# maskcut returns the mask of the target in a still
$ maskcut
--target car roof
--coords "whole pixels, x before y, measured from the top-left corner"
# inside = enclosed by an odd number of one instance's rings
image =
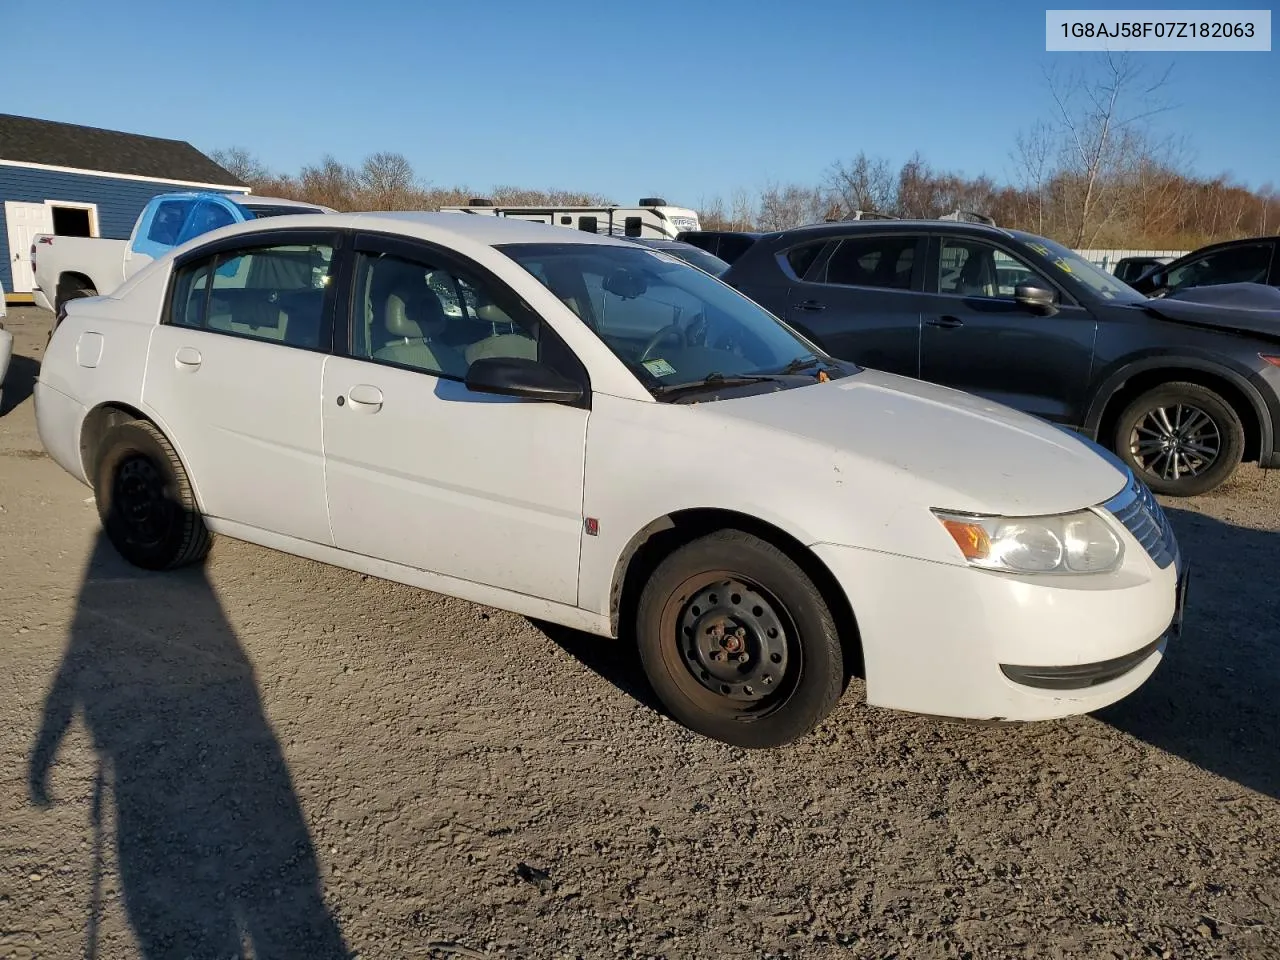
[[[247,206],[251,205],[267,207],[303,207],[322,210],[326,212],[337,212],[321,204],[298,200],[251,194],[226,194],[227,198],[242,206]]]
[[[572,244],[629,246],[624,239],[519,219],[448,212],[398,211],[368,211],[326,214],[324,228],[378,230],[424,239],[444,239],[493,246],[503,244]],[[203,236],[208,239],[255,233],[260,231],[296,228],[309,230],[317,227],[316,214],[288,214],[224,227]]]
[[[1198,247],[1178,257],[1173,262],[1178,262],[1193,259],[1209,253],[1238,246],[1267,242],[1272,242],[1280,240],[1280,235],[1260,235],[1256,236],[1220,241]]]
[[[1009,238],[1020,236],[1018,232],[980,223],[964,221],[945,221],[934,219],[857,220],[825,222],[804,225],[765,235],[771,239],[819,239],[828,235],[844,235],[854,233],[884,233],[917,232],[924,230],[944,231],[953,234]]]

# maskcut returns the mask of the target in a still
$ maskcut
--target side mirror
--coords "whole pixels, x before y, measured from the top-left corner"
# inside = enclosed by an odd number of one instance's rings
[[[582,398],[583,392],[581,385],[565,377],[550,367],[537,361],[521,358],[489,357],[479,359],[470,364],[464,382],[468,389],[477,392],[511,396],[556,403],[574,403]]]
[[[1163,289],[1167,287],[1169,278],[1167,269],[1156,269],[1146,277],[1146,284],[1150,289],[1154,291]]]
[[[1028,283],[1022,283],[1015,286],[1015,299],[1018,304],[1039,313],[1051,313],[1055,311],[1056,295],[1054,291]]]

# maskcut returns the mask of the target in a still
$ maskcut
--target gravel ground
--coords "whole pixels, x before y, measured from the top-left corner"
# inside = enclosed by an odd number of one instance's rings
[[[1173,520],[1195,569],[1186,634],[1144,689],[1100,715],[1018,727],[969,726],[865,708],[857,685],[814,736],[779,752],[744,752],[692,736],[654,709],[634,656],[612,643],[223,539],[203,569],[151,576],[125,566],[101,540],[89,493],[42,454],[29,395],[50,315],[18,307],[8,321],[19,342],[0,422],[0,647],[6,669],[0,724],[0,957],[338,957],[957,957],[1280,957],[1280,738],[1277,734],[1280,535],[1280,481],[1251,469],[1223,493],[1175,506]]]

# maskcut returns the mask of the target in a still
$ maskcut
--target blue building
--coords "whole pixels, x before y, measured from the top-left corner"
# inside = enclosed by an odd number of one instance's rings
[[[177,190],[212,189],[224,192],[248,192],[247,186],[188,142],[151,137],[0,113],[0,284],[12,302],[29,302],[33,284],[30,257],[31,239],[38,233],[128,239],[138,214],[153,196]]]

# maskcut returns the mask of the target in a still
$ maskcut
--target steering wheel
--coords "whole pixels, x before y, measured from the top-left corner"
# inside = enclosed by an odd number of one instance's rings
[[[651,336],[637,358],[641,363],[648,358],[651,351],[664,341],[668,339],[673,335],[679,337],[680,344],[685,342],[684,330],[679,324],[673,323],[658,330]]]
[[[690,321],[685,330],[684,336],[686,345],[693,347],[706,346],[708,338],[709,326],[705,313],[698,312]]]

